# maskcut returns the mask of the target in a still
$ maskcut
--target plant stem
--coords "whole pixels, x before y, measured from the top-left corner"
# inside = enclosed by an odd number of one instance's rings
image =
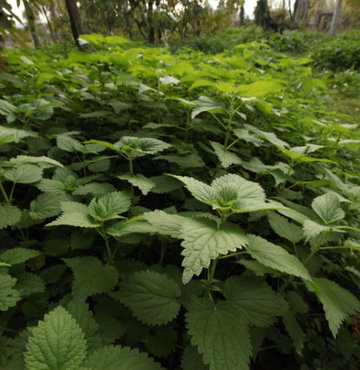
[[[220,260],[228,258],[235,257],[241,255],[243,255],[247,253],[247,251],[241,251],[243,252],[239,252],[228,254],[224,256],[218,257],[218,260]]]
[[[107,256],[108,262],[106,263],[110,264],[112,261],[114,257],[114,255],[112,255],[111,250],[109,243],[109,241],[105,231],[104,225],[103,224],[99,230],[99,228],[97,229],[98,233],[102,236],[105,242],[106,247],[107,251]]]
[[[16,184],[14,181],[13,183],[10,194],[9,198],[9,202],[12,202],[13,198],[13,196]]]
[[[131,175],[134,176],[133,165],[133,161],[132,159],[128,159],[129,161],[129,170]],[[132,183],[131,186],[131,196],[134,197],[134,187]]]
[[[1,182],[0,183],[0,189],[6,202],[9,203],[10,203],[10,201],[3,186]]]

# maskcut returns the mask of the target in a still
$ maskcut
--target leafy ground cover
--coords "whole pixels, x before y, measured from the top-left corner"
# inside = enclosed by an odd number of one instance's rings
[[[121,38],[89,35],[86,53],[57,46],[36,51],[13,49],[6,54],[12,68],[0,75],[1,152],[0,261],[0,367],[6,369],[190,369],[316,369],[359,368],[359,316],[360,306],[359,149],[360,135],[355,118],[328,108],[328,79],[313,71],[313,59],[305,56],[289,57],[258,41],[239,45],[214,56],[184,48],[172,55],[166,48],[148,48]]]

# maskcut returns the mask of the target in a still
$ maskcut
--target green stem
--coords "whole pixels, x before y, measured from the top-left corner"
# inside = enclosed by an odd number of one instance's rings
[[[218,257],[218,260],[220,260],[228,258],[235,257],[241,255],[247,254],[247,251],[241,251],[243,252],[239,252],[228,254],[224,256]]]
[[[12,202],[13,198],[14,191],[15,189],[16,183],[14,182],[12,186],[9,198],[9,201]]]
[[[159,263],[162,267],[164,261],[165,253],[165,243],[163,239],[161,243],[161,248],[160,259]]]
[[[0,183],[0,189],[6,202],[9,203],[10,203],[10,201],[3,186],[1,182]]]
[[[129,161],[129,170],[131,175],[134,176],[133,165],[133,161],[132,159],[128,159]],[[134,187],[132,183],[131,186],[131,196],[134,197]]]
[[[104,225],[102,225],[101,228],[98,228],[96,229],[97,231],[102,237],[104,239],[107,251],[107,256],[108,262],[106,263],[110,264],[112,261],[114,256],[112,255],[111,250],[109,243],[109,241],[105,231]]]

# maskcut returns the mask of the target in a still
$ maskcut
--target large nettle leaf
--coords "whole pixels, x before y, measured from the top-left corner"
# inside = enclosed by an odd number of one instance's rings
[[[69,201],[61,202],[62,215],[52,222],[47,225],[48,226],[66,225],[71,226],[89,228],[95,228],[101,226],[106,221],[114,219],[123,218],[120,215],[128,210],[131,204],[130,195],[125,192],[113,192],[104,195],[97,199],[95,198],[90,202],[89,206],[76,202]]]
[[[308,289],[316,294],[323,306],[325,312],[325,316],[329,324],[330,330],[335,338],[342,322],[350,315],[360,312],[360,301],[351,293],[334,282],[324,278],[314,278],[313,280],[306,283]]]
[[[130,308],[136,317],[141,321],[150,325],[162,325],[174,319],[178,314],[180,307],[178,300],[180,296],[181,292],[180,288],[176,282],[165,274],[158,273],[153,271],[142,271],[127,275],[125,279],[119,283],[119,290],[111,294],[111,296]]]
[[[11,307],[15,306],[16,304],[20,299],[21,298],[19,292],[12,287],[14,287],[16,283],[16,279],[13,278],[9,275],[0,275],[0,311],[6,311]]]
[[[223,301],[216,303],[212,302],[209,298],[194,298],[186,315],[186,319],[188,331],[191,336],[191,343],[198,348],[198,352],[203,355],[203,360],[205,364],[210,364],[210,370],[235,369],[243,369],[245,370],[249,368],[249,360],[252,350],[247,324],[242,318],[242,313],[236,306],[229,302]]]
[[[96,350],[90,355],[85,364],[86,369],[103,370],[103,369],[110,370],[128,369],[135,370],[161,370],[163,367],[145,354],[140,352],[136,349],[131,349],[130,347],[112,346],[107,346]]]
[[[311,205],[312,208],[325,224],[333,223],[342,219],[345,217],[345,213],[341,208],[339,199],[333,192],[328,192],[314,199]]]
[[[91,140],[87,143],[94,143],[105,146],[107,148],[117,152],[119,154],[130,160],[148,155],[152,155],[160,152],[166,149],[168,149],[171,145],[163,141],[156,139],[152,138],[148,138],[134,137],[124,136],[118,141],[114,144],[109,143],[105,141]]]
[[[12,226],[16,224],[20,221],[21,217],[21,212],[19,208],[15,206],[8,203],[0,203],[0,229],[3,229],[9,226]]]
[[[224,255],[230,252],[234,252],[237,248],[241,248],[248,243],[248,238],[241,228],[229,223],[224,223],[219,227],[215,222],[206,220],[196,219],[186,219],[181,229],[182,247],[184,248],[181,254],[185,257],[181,265],[184,267],[183,278],[184,284],[189,282],[194,275],[199,275],[203,268],[209,268],[211,260],[215,259],[220,255]]]
[[[183,278],[184,284],[188,283],[194,275],[199,275],[203,268],[208,268],[212,260],[231,251],[232,252],[238,248],[242,248],[248,241],[247,237],[243,230],[239,227],[229,223],[223,223],[220,225],[215,221],[209,219],[193,218],[176,215],[168,214],[162,211],[156,211],[147,213],[142,216],[153,226],[153,232],[184,240],[181,244],[183,248],[182,254],[184,258],[182,265],[184,267]]]
[[[59,306],[44,317],[44,321],[40,321],[37,326],[32,331],[32,335],[29,339],[26,348],[25,361],[28,370],[52,369],[56,370],[71,369],[75,370],[79,369],[86,356],[87,345],[82,330],[73,318],[63,307]]]
[[[186,187],[196,199],[206,204],[211,205],[213,209],[223,211],[230,211],[234,213],[245,213],[263,210],[278,209],[286,209],[288,208],[277,202],[266,200],[265,192],[259,184],[243,179],[240,175],[230,174],[218,178],[213,181],[210,186],[202,182],[187,176],[173,176],[184,183]]]
[[[263,280],[251,277],[235,276],[230,278],[225,282],[224,289],[224,294],[228,301],[234,304],[241,313],[242,311],[242,317],[250,324],[258,326],[267,326],[273,323],[276,317],[284,315],[288,309],[287,303],[281,295],[276,295],[269,285],[266,284]]]
[[[311,280],[311,277],[305,266],[304,266],[296,256],[289,254],[286,250],[281,247],[269,242],[261,237],[250,234],[247,249],[250,255],[260,263],[266,266],[279,271],[292,275],[303,278],[305,280]]]
[[[107,265],[103,265],[100,260],[94,257],[86,256],[88,257],[76,257],[63,259],[64,262],[72,269],[74,277],[73,286],[73,295],[85,298],[94,294],[108,292],[114,288],[118,280],[118,272],[113,266]]]

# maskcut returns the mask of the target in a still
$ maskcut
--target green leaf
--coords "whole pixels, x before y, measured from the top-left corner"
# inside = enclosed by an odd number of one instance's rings
[[[6,179],[15,183],[29,184],[37,182],[41,180],[42,178],[42,169],[39,167],[35,165],[29,164],[21,164],[19,165],[18,165],[14,168],[9,170],[4,173],[4,176]]]
[[[210,141],[210,143],[214,150],[221,163],[222,167],[227,168],[232,165],[235,164],[241,164],[242,160],[234,153],[226,149],[224,146],[217,142]]]
[[[5,262],[11,265],[14,265],[26,262],[29,259],[37,257],[41,255],[41,252],[40,252],[36,250],[23,248],[13,248],[7,250],[0,255],[0,259]]]
[[[200,96],[198,100],[196,102],[196,106],[193,110],[191,116],[192,120],[193,119],[198,115],[203,112],[212,112],[214,113],[223,112],[224,110],[221,104],[218,102],[208,97],[204,96]]]
[[[231,224],[224,223],[219,227],[213,221],[194,219],[187,219],[183,225],[181,230],[182,246],[184,249],[181,254],[185,257],[181,265],[184,267],[183,278],[183,284],[188,283],[194,275],[199,275],[203,268],[208,268],[212,259],[216,259],[220,255],[224,255],[231,251],[234,252],[237,248],[241,248],[246,244],[248,240],[246,235],[241,228]]]
[[[237,369],[245,370],[249,368],[249,358],[252,351],[249,334],[247,326],[241,318],[241,314],[237,308],[232,304],[226,301],[222,301],[216,304],[207,298],[194,298],[186,315],[186,319],[188,331],[191,336],[191,343],[198,348],[199,353],[203,355],[204,364],[210,364],[210,370]]]
[[[340,220],[344,218],[346,213],[341,209],[340,204],[339,198],[332,192],[327,193],[322,195],[314,199],[311,205],[313,209],[322,220],[326,224],[332,223]]]
[[[84,150],[84,145],[82,144],[78,141],[68,136],[62,135],[61,135],[56,138],[57,146],[61,149],[68,152],[80,152]]]
[[[20,221],[22,213],[21,212],[18,207],[12,205],[8,203],[2,203],[4,204],[0,204],[0,229],[3,229],[9,226],[12,226],[16,224]]]
[[[145,323],[151,325],[163,325],[174,319],[177,315],[181,306],[177,300],[181,294],[180,288],[176,282],[165,274],[158,273],[153,271],[142,271],[127,275],[123,282],[119,282],[119,290],[111,294],[114,299],[118,300],[132,310],[136,318]]]
[[[63,168],[64,166],[59,162],[53,159],[49,158],[45,156],[35,157],[37,156],[18,155],[17,157],[13,158],[10,159],[10,163],[15,164],[35,164],[43,168],[49,168],[54,167],[54,166]]]
[[[65,225],[77,227],[91,228],[95,228],[101,226],[101,223],[90,216],[89,211],[87,206],[76,202],[69,201],[61,203],[61,209],[64,213],[54,221],[45,226],[54,226]]]
[[[270,93],[279,93],[283,88],[283,82],[281,81],[272,79],[267,81],[263,80],[257,81],[247,85],[239,85],[236,90],[240,97],[262,97]]]
[[[88,209],[89,213],[93,218],[102,222],[108,220],[120,218],[119,214],[126,212],[129,208],[131,204],[131,195],[125,192],[112,192],[104,195],[98,199],[93,199],[89,205]]]
[[[27,296],[34,293],[41,293],[45,292],[45,285],[43,281],[40,277],[35,274],[28,272],[24,272],[16,275],[17,281],[15,288],[18,290],[22,297]]]
[[[170,236],[174,238],[181,238],[181,229],[184,222],[186,221],[184,217],[177,215],[169,214],[160,210],[156,210],[152,212],[145,212],[142,216],[153,228],[153,233],[158,233],[162,235],[166,235]]]
[[[309,220],[305,220],[303,224],[303,231],[305,238],[306,241],[313,239],[323,232],[327,232],[331,230],[328,226],[321,225],[316,222]]]
[[[181,363],[182,367],[183,370],[208,370],[209,368],[208,366],[203,363],[201,355],[200,355],[197,350],[195,346],[187,345],[184,350]]]
[[[154,187],[155,187],[155,184],[151,179],[147,178],[141,174],[138,174],[132,175],[129,173],[123,175],[117,176],[118,179],[127,181],[134,186],[139,188],[143,195],[147,195],[150,190]]]
[[[303,236],[302,228],[294,224],[289,222],[286,218],[272,212],[268,214],[269,222],[273,230],[280,236],[286,239],[295,244],[301,240]]]
[[[133,159],[144,156],[148,155],[152,155],[160,152],[164,150],[169,148],[171,145],[163,141],[156,139],[150,138],[146,138],[132,137],[125,136],[113,145],[118,148],[123,155],[129,159]]]
[[[90,355],[85,364],[86,368],[100,370],[117,370],[121,369],[142,370],[158,370],[163,369],[160,364],[159,364],[149,357],[145,353],[141,353],[138,349],[131,349],[130,347],[112,346],[108,346],[99,349]]]
[[[0,311],[6,311],[11,307],[15,306],[17,302],[21,299],[19,292],[12,287],[14,287],[16,283],[16,279],[13,278],[9,275],[4,275],[0,274]]]
[[[224,294],[228,301],[234,304],[241,313],[241,317],[245,319],[250,325],[261,326],[267,326],[273,323],[276,316],[281,316],[285,314],[288,309],[288,305],[281,295],[276,295],[272,289],[262,280],[251,277],[234,277],[229,278],[225,283],[224,288]]]
[[[293,313],[289,311],[283,317],[283,321],[286,329],[289,334],[293,340],[294,342],[295,349],[299,354],[303,346],[303,344],[306,338],[306,336]]]
[[[173,177],[182,182],[186,185],[185,186],[194,197],[198,200],[207,204],[211,203],[212,201],[216,196],[215,191],[208,185],[202,182],[191,177],[185,176],[178,176],[172,175]]]
[[[71,194],[76,195],[85,195],[90,194],[96,197],[105,195],[105,194],[109,193],[116,192],[116,188],[112,185],[109,183],[91,182],[91,183],[80,186]]]
[[[25,362],[28,370],[39,370],[44,369],[60,370],[64,369],[71,370],[75,370],[79,369],[86,356],[87,345],[82,331],[77,323],[67,311],[63,307],[59,306],[44,317],[44,321],[40,321],[37,327],[32,330],[32,335],[29,339],[26,347]]]
[[[11,139],[11,141],[13,141],[17,142],[26,137],[36,137],[39,135],[38,134],[32,131],[15,128],[7,127],[0,126],[0,142],[4,139]],[[1,106],[0,109],[1,111]]]
[[[84,299],[77,297],[70,301],[66,307],[67,310],[76,321],[79,325],[83,332],[86,338],[92,337],[92,336],[96,335],[97,329],[98,331],[99,326],[94,318],[92,313],[89,309],[89,305],[85,301]]]
[[[259,262],[269,267],[282,272],[302,278],[310,281],[311,277],[305,266],[300,262],[298,258],[293,255],[289,254],[286,250],[258,236],[250,235],[248,244],[247,249],[250,255]]]
[[[315,293],[322,304],[325,312],[325,316],[329,324],[330,330],[335,338],[337,334],[341,324],[346,317],[360,312],[360,301],[351,293],[334,282],[324,278],[315,278],[311,281],[306,282],[307,288],[311,291]]]
[[[182,186],[181,182],[180,182],[174,178],[168,176],[163,175],[159,176],[155,176],[150,178],[150,180],[156,185],[150,189],[152,193],[160,194],[167,193],[175,190],[181,187]]]
[[[47,218],[57,216],[61,211],[61,202],[65,201],[68,198],[64,194],[44,193],[45,194],[40,194],[37,198],[30,203],[30,215],[33,219],[38,220],[43,220]]]
[[[73,295],[85,298],[98,293],[105,293],[111,291],[117,283],[118,279],[118,271],[112,266],[108,265],[104,265],[97,258],[88,256],[89,257],[82,257],[66,258],[62,260],[72,269],[74,277],[73,286]]]
[[[136,233],[144,234],[150,234],[154,232],[153,226],[144,220],[135,217],[135,218],[127,220],[121,221],[117,223],[106,229],[106,233],[113,236],[120,237]]]

